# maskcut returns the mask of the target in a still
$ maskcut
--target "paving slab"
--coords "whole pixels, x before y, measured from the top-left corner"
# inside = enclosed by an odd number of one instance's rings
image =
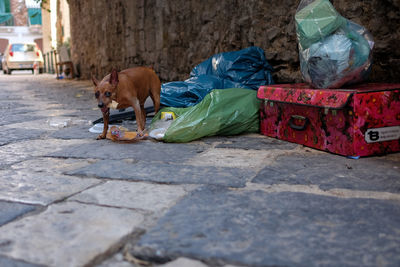
[[[252,266],[400,266],[400,207],[398,202],[366,199],[343,199],[300,193],[267,193],[259,191],[231,190],[220,187],[204,187],[195,191],[180,202],[158,221],[157,225],[143,236],[133,251],[135,255],[147,259],[188,257],[209,262],[222,260],[229,264]]]
[[[14,114],[10,113],[12,114],[5,114],[4,116],[0,116],[0,126],[11,125],[13,125],[10,127],[17,128],[22,128],[27,125],[33,125],[38,124],[38,122],[34,122],[39,120],[44,118],[45,117],[38,116],[34,116],[26,114]],[[35,129],[36,127],[32,128]],[[25,123],[28,122],[30,123]]]
[[[43,267],[43,265],[39,265],[35,264],[27,263],[23,261],[17,260],[12,259],[7,257],[1,256],[0,257],[0,266],[7,267]]]
[[[228,168],[211,166],[207,168],[200,166],[155,162],[150,163],[141,161],[131,162],[120,160],[102,160],[85,167],[73,171],[67,172],[68,175],[93,177],[113,179],[124,179],[138,181],[146,181],[173,184],[204,184],[223,185],[233,187],[244,187],[247,181],[254,177],[256,173],[251,170],[236,168]]]
[[[53,202],[64,199],[76,193],[78,193],[94,185],[101,183],[101,181],[94,179],[84,179],[73,177],[56,174],[42,173],[32,173],[28,171],[0,171],[0,200],[13,201],[34,204],[47,205]]]
[[[0,201],[0,226],[4,224],[8,223],[12,221],[18,217],[23,215],[29,212],[33,211],[37,209],[37,206],[30,205],[18,203],[2,201]],[[0,266],[2,266],[1,263]]]
[[[284,149],[283,146],[281,149],[277,148],[273,148],[261,150],[230,148],[215,148],[209,149],[189,159],[184,163],[192,165],[208,167],[211,166],[218,166],[222,167],[251,169],[255,171],[260,171],[263,167],[271,165],[275,163],[277,157],[290,154],[296,155],[296,157],[300,157],[309,151],[300,146],[296,146],[295,149],[291,148]],[[310,153],[320,153],[315,151],[314,151]]]
[[[396,193],[400,193],[400,167],[399,162],[389,160],[378,157],[362,158],[358,160],[349,159],[342,156],[326,153],[316,155],[310,154],[300,159],[293,155],[282,156],[278,158],[272,166],[265,167],[252,181],[253,183],[272,184],[316,185],[323,190],[328,190],[338,188],[357,190],[378,191],[382,191]]]
[[[8,128],[3,127],[1,132],[0,133],[0,146],[11,143],[17,141],[32,139],[38,139],[41,135],[45,133],[47,131],[31,129],[9,128],[7,129]]]
[[[77,110],[66,110],[62,109],[59,107],[53,107],[55,108],[45,109],[41,109],[31,110],[31,113],[35,115],[44,117],[49,118],[64,116],[69,117],[77,117],[77,116],[73,114],[79,111]]]
[[[5,121],[7,117],[11,115],[31,115],[33,114],[35,116],[44,117],[42,116],[32,112],[34,112],[34,110],[28,108],[24,105],[19,105],[15,108],[13,108],[9,110],[7,109],[0,109],[0,117],[3,117]],[[0,102],[0,106],[1,105],[4,103]]]
[[[244,135],[225,137],[219,137],[219,136],[214,139],[216,143],[215,148],[226,148],[235,149],[256,150],[266,150],[279,148],[280,149],[295,149],[298,145],[293,143],[287,142],[273,138],[271,138],[261,135],[256,134],[252,136]]]
[[[78,126],[75,126],[63,128],[53,132],[49,134],[49,137],[59,139],[90,139],[95,140],[99,134],[97,134],[89,132],[89,128],[91,128],[91,126],[87,125],[82,125]]]
[[[0,146],[0,158],[2,159],[0,163],[0,167],[36,157],[40,157],[58,150],[62,150],[67,147],[77,144],[81,144],[87,142],[86,140],[68,140],[50,139],[51,138],[43,140],[29,140],[17,142],[2,146]]]
[[[146,140],[135,143],[128,144],[126,143],[117,143],[106,139],[104,140],[95,140],[89,141],[85,144],[73,145],[69,146],[62,150],[47,154],[48,156],[55,157],[84,158],[93,158],[114,160],[123,159],[135,159],[150,162],[154,161],[163,162],[181,162],[191,157],[204,150],[201,145],[189,144],[171,144]]]
[[[9,167],[13,170],[17,170],[22,171],[27,169],[31,172],[49,173],[54,174],[63,174],[66,172],[78,169],[96,162],[96,160],[86,159],[80,159],[58,158],[36,157],[35,158],[19,162],[12,165]]]
[[[0,108],[0,114],[11,113],[15,112],[13,111],[18,111],[18,109],[26,107],[26,105],[21,103],[19,102],[21,101],[13,101],[13,99],[5,99],[1,98],[0,103],[1,103]],[[10,94],[12,94],[11,91]],[[3,95],[2,96],[3,98]]]
[[[44,212],[34,216],[25,217],[17,222],[7,224],[0,228],[0,255],[16,259],[22,259],[29,262],[49,266],[82,266],[89,263],[98,256],[117,246],[121,240],[134,231],[137,226],[138,228],[143,220],[143,216],[136,212],[130,210],[82,204],[74,202],[69,202],[52,205]]]
[[[205,267],[209,266],[199,261],[181,257],[175,260],[165,264],[159,265],[157,266],[160,267]]]
[[[58,130],[62,126],[55,124],[52,123],[53,118],[43,117],[42,118],[32,119],[25,119],[21,121],[16,123],[8,124],[6,127],[16,128],[27,129],[41,130],[50,131],[54,131]]]
[[[100,267],[141,267],[141,265],[137,265],[130,262],[124,260],[124,255],[123,257],[122,253],[118,253],[106,260],[95,266]]]
[[[3,87],[1,92],[0,95],[0,101],[3,105],[5,103],[9,103],[21,100],[24,97],[16,95],[16,92],[12,90],[7,90]]]
[[[105,183],[89,189],[72,197],[68,200],[74,200],[85,203],[127,208],[138,209],[159,213],[175,204],[180,199],[187,194],[190,189],[194,189],[194,187],[187,187],[179,185],[164,185],[136,182],[114,181],[109,181]]]

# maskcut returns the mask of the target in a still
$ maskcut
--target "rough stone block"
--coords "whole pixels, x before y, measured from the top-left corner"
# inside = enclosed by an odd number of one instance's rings
[[[37,208],[36,207],[32,205],[28,205],[19,203],[0,201],[0,226],[7,223],[12,221],[16,218],[25,214],[26,213],[33,211]],[[1,259],[0,262],[1,263]]]
[[[267,193],[260,191],[233,190],[217,187],[203,187],[189,195],[175,206],[163,217],[159,220],[157,225],[143,236],[133,251],[138,256],[151,259],[182,257],[186,256],[207,261],[218,260],[237,265],[254,266],[318,266],[322,265],[333,266],[395,266],[400,264],[400,220],[400,208],[397,202],[366,199],[341,199],[301,193]]]
[[[10,143],[23,140],[39,138],[45,131],[40,130],[28,129],[9,128],[9,129],[3,127],[2,131],[0,133],[0,146]]]
[[[255,175],[254,171],[235,168],[214,167],[212,166],[206,168],[199,166],[154,162],[151,163],[142,161],[138,162],[131,162],[111,160],[103,160],[77,170],[66,172],[70,175],[74,175],[104,178],[124,179],[138,181],[148,181],[175,184],[207,184],[222,185],[234,187],[243,187],[248,180]]]
[[[8,224],[0,228],[0,254],[17,259],[24,259],[25,261],[48,266],[82,266],[92,261],[95,257],[104,253],[117,244],[124,238],[135,230],[135,227],[139,227],[143,220],[143,216],[131,210],[96,206],[97,205],[88,205],[70,202],[50,206],[46,211],[40,214],[23,218],[17,222]]]
[[[6,145],[0,147],[0,157],[2,160],[0,163],[0,167],[3,165],[10,164],[22,161],[34,157],[43,156],[59,150],[63,150],[66,146],[67,147],[71,146],[75,144],[80,144],[88,142],[87,140],[65,140],[49,139],[44,140],[28,140],[14,143]]]
[[[16,260],[2,256],[0,256],[0,266],[9,267],[44,267],[39,265],[38,265]]]
[[[85,189],[101,182],[101,181],[94,179],[84,179],[56,174],[42,173],[33,173],[25,171],[0,171],[0,200],[15,201],[34,204],[46,205],[58,200],[61,200]]]
[[[170,207],[186,194],[185,187],[178,185],[164,185],[135,182],[115,181],[108,181],[108,182],[84,191],[70,198],[70,200],[76,200],[80,202],[94,204],[135,209],[141,209],[154,212],[159,214],[162,211]]]
[[[127,159],[135,159],[150,162],[154,161],[167,162],[180,162],[196,155],[199,151],[203,151],[200,145],[190,144],[171,144],[159,142],[147,141],[142,141],[132,144],[120,143],[116,143],[109,140],[93,140],[86,143],[87,144],[72,145],[62,150],[55,151],[54,153],[48,153],[49,156],[54,157],[88,158],[108,159],[112,160]]]
[[[382,159],[378,157],[364,158],[354,160],[344,157],[327,153],[322,153],[317,155],[311,154],[305,156],[300,161],[297,156],[291,155],[278,157],[273,165],[265,167],[252,181],[254,183],[271,184],[282,184],[317,185],[323,190],[327,190],[335,188],[372,191],[383,191],[395,193],[400,193],[400,169],[399,162]]]

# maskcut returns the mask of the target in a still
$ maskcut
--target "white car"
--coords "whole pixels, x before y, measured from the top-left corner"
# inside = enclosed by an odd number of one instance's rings
[[[36,43],[10,43],[7,47],[4,53],[2,61],[2,68],[4,74],[10,74],[14,70],[32,70],[32,74],[37,67],[39,73],[43,73],[44,63],[42,53],[38,47]]]

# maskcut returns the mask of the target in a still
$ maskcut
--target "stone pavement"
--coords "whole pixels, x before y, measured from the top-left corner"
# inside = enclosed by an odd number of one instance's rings
[[[230,137],[212,137],[185,144],[170,144],[148,140],[133,144],[118,144],[108,140],[96,141],[97,134],[90,133],[91,122],[101,116],[96,106],[91,84],[87,81],[57,80],[51,75],[34,76],[17,72],[10,76],[0,75],[0,209],[0,266],[193,266],[400,266],[400,153],[353,160],[255,134]],[[135,130],[135,123],[128,120],[121,123],[131,130]]]

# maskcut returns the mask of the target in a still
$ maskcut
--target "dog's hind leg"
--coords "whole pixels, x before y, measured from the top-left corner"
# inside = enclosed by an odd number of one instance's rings
[[[155,90],[151,90],[150,92],[150,96],[153,102],[154,107],[155,111],[156,114],[159,110],[160,106],[160,93],[158,88],[158,93],[156,88],[156,90]]]
[[[134,97],[131,102],[135,113],[138,130],[138,134],[139,136],[143,136],[143,133],[145,125],[145,121],[143,116],[145,116],[144,112],[144,108],[142,111],[141,105],[139,101],[136,97]]]
[[[140,106],[142,116],[143,130],[145,129],[146,125],[146,111],[144,107],[144,103],[141,103]]]

